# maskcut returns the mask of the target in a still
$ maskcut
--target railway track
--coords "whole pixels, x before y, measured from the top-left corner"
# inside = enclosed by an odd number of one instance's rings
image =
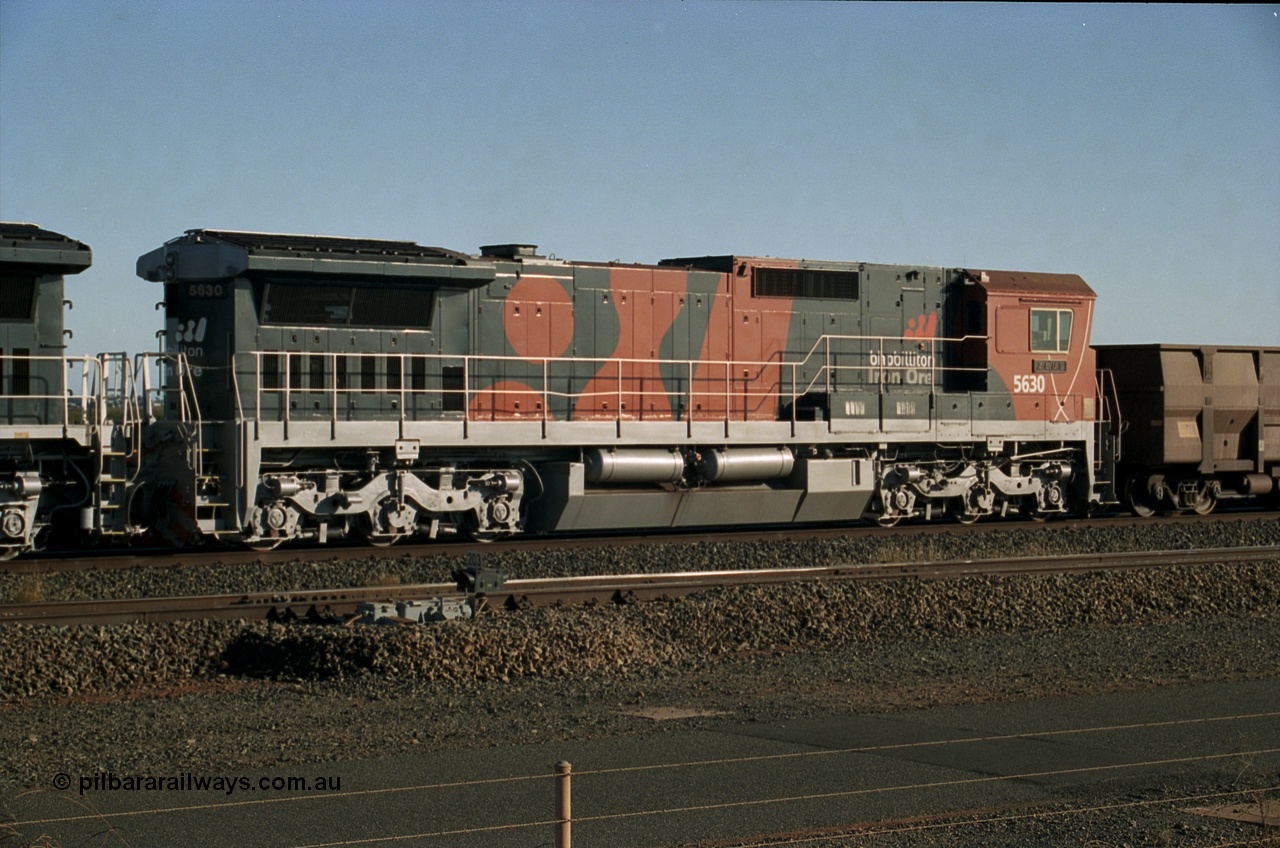
[[[125,552],[57,553],[0,561],[0,573],[23,574],[47,574],[81,571],[109,571],[136,568],[181,568],[252,563],[275,564],[302,560],[335,562],[367,559],[374,556],[401,558],[426,557],[457,557],[481,547],[485,551],[531,551],[600,547],[812,539],[820,540],[864,535],[883,539],[944,534],[998,533],[1009,530],[1051,530],[1066,527],[1090,529],[1152,526],[1152,520],[1121,513],[1076,520],[1040,522],[1016,519],[987,521],[969,525],[945,522],[905,524],[887,528],[862,523],[840,526],[761,528],[653,533],[580,536],[522,536],[480,546],[465,540],[397,545],[391,548],[352,544],[286,547],[266,552],[227,547],[201,550],[131,549]],[[1207,515],[1183,514],[1159,518],[1158,526],[1220,524],[1280,516],[1274,512],[1242,510]]]
[[[720,587],[834,581],[905,579],[952,579],[971,576],[1046,574],[1220,563],[1280,561],[1280,546],[1147,552],[1099,553],[978,560],[957,560],[931,563],[853,564],[820,567],[707,571],[511,580],[482,595],[488,608],[518,609],[541,606],[595,602],[620,603],[683,595]],[[393,601],[462,600],[469,596],[454,583],[434,583],[394,587],[377,587],[131,599],[62,601],[0,605],[0,624],[92,625],[208,618],[215,619],[349,621],[359,604]]]

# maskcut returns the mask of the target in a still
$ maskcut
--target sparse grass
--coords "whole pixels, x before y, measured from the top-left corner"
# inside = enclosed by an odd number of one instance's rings
[[[13,603],[37,603],[47,600],[46,589],[42,575],[37,574],[24,575],[14,590],[8,602]]]
[[[890,537],[876,541],[873,551],[867,558],[867,562],[882,563],[937,562],[958,558],[955,551],[949,547],[950,543],[947,538],[939,539],[932,536],[916,537]],[[1018,556],[1060,556],[1064,552],[1061,540],[1047,533],[1042,538],[1031,536],[1020,541]],[[987,558],[984,554],[978,553],[977,558]],[[991,553],[990,557],[995,558],[999,554]]]
[[[399,574],[383,572],[379,572],[372,577],[368,585],[374,587],[393,587],[402,585],[402,579]]]
[[[929,538],[921,539],[899,538],[891,538],[878,543],[875,553],[869,559],[874,562],[881,563],[930,562],[940,559],[940,554],[935,540]]]
[[[19,797],[35,794],[51,794],[72,804],[83,812],[98,818],[101,828],[78,844],[109,845],[118,845],[128,848],[131,844],[117,827],[109,822],[93,805],[67,792],[44,789],[36,789],[20,792]],[[28,836],[18,829],[15,817],[6,809],[0,813],[0,846],[20,848],[63,848],[63,842],[45,832],[35,836]]]

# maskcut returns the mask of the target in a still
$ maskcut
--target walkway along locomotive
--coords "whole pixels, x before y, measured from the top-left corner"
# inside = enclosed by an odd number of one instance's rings
[[[95,425],[108,432],[107,484],[99,484],[80,524],[105,531],[151,532],[177,544],[216,537],[268,548],[289,540],[359,536],[376,544],[461,531],[481,540],[514,533],[840,521],[952,517],[964,521],[1016,512],[1038,517],[1091,510],[1114,502],[1125,489],[1147,508],[1173,486],[1172,508],[1201,507],[1222,497],[1264,494],[1280,471],[1280,349],[1249,350],[1254,404],[1250,421],[1196,430],[1210,454],[1237,452],[1186,473],[1124,463],[1119,412],[1126,404],[1089,342],[1096,295],[1078,276],[730,256],[690,257],[646,265],[562,261],[517,244],[484,246],[477,255],[395,241],[193,230],[138,259],[138,275],[163,285],[164,351],[129,361],[100,358],[103,387],[115,375],[135,400]],[[1244,436],[1222,447],[1215,441],[1228,425]],[[1117,485],[1117,463],[1139,486]],[[107,399],[85,398],[86,409],[111,406]],[[158,391],[164,399],[158,418],[149,401]]]

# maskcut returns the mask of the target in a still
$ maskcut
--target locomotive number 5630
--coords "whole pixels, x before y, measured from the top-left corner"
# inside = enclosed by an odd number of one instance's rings
[[[1015,375],[1014,380],[1014,393],[1044,393],[1046,386],[1045,375]]]
[[[224,285],[214,283],[208,284],[202,283],[200,284],[189,284],[188,289],[188,296],[194,298],[219,298],[223,296],[224,292]]]

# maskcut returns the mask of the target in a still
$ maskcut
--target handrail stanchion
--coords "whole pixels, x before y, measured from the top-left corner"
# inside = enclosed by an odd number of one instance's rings
[[[732,393],[731,382],[732,362],[727,360],[724,364],[724,433],[727,438],[728,435],[732,416],[731,407],[731,399]]]
[[[404,354],[394,354],[394,360],[396,363],[398,370],[397,378],[398,382],[399,404],[399,433],[398,438],[403,439],[405,436],[405,383],[406,374]]]
[[[824,345],[824,391],[829,397],[831,393],[831,352],[830,348],[831,344],[831,336],[825,333],[823,337]]]
[[[694,409],[693,393],[694,377],[695,372],[693,359],[687,362],[687,371],[688,377],[686,391],[686,432],[688,437],[692,438],[692,429]]]
[[[254,358],[255,378],[255,437],[259,436],[258,429],[258,422],[260,422],[262,417],[261,410],[262,396],[262,354],[259,350],[252,352]]]
[[[292,363],[294,354],[290,351],[284,351],[285,360],[284,365],[284,391],[282,407],[283,417],[283,438],[287,441],[289,437],[290,409],[291,401],[291,389]]]
[[[338,423],[339,390],[337,377],[338,373],[337,368],[337,357],[341,354],[331,353],[328,356],[330,360],[330,366],[329,370],[332,375],[332,388],[330,392],[331,404],[330,422],[331,424],[331,440],[336,440]]]

